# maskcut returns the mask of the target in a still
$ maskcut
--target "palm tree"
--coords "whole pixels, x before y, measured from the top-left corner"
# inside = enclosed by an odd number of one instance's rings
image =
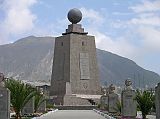
[[[35,96],[34,99],[34,112],[36,113],[40,105],[46,100],[43,95],[43,94],[40,93],[42,92],[37,91]]]
[[[26,103],[34,96],[36,92],[35,89],[31,86],[20,81],[16,80],[15,80],[12,78],[7,80],[6,79],[5,86],[10,90],[11,94],[11,103],[16,114],[16,119],[21,119],[21,112]]]
[[[138,89],[136,93],[136,98],[135,98],[138,104],[138,107],[139,109],[142,113],[142,118],[145,119],[146,119],[146,115],[149,114],[149,113],[151,110],[153,106],[154,101],[153,100],[153,93],[146,91],[142,92],[141,93]]]

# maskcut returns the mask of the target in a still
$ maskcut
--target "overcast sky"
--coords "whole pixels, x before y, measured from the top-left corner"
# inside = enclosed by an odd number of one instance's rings
[[[101,49],[126,57],[135,61],[136,63],[144,68],[154,71],[160,74],[160,0],[0,0],[0,45],[13,42],[21,38],[26,37],[30,35],[39,36],[59,36],[66,29],[68,24],[70,24],[66,17],[68,11],[72,8],[78,8],[82,11],[83,17],[81,23],[87,32],[92,35],[95,35],[96,39],[96,44],[97,48]]]

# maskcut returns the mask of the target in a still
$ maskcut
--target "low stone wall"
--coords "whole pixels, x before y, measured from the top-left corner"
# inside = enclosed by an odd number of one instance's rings
[[[108,115],[109,114],[106,114],[98,110],[94,109],[92,110],[99,114],[103,116],[107,119],[117,119],[113,117]]]
[[[90,110],[97,109],[97,106],[54,106],[56,109],[61,110]]]

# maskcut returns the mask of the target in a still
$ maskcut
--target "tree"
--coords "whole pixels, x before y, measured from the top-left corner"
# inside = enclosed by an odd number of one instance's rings
[[[11,94],[11,103],[16,114],[16,119],[21,119],[21,112],[26,103],[34,96],[36,92],[34,88],[31,85],[23,83],[22,81],[15,80],[12,78],[7,80],[6,79],[5,86],[10,90]]]
[[[39,107],[45,100],[44,96],[42,96],[44,95],[40,93],[42,92],[37,91],[35,96],[34,99],[34,112],[36,113]]]
[[[138,90],[137,89],[136,95],[136,99],[138,106],[139,109],[142,113],[142,118],[145,119],[146,119],[146,115],[150,113],[148,112],[150,112],[152,108],[154,103],[153,98],[153,93],[147,91],[141,92]]]

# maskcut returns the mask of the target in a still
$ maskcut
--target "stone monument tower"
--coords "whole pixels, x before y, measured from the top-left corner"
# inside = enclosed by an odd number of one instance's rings
[[[67,31],[61,35],[63,36],[56,37],[55,40],[54,58],[53,63],[52,72],[51,83],[50,96],[52,96],[54,100],[55,104],[60,105],[60,104],[65,105],[88,105],[90,104],[88,100],[90,99],[94,100],[100,98],[101,94],[99,79],[97,61],[96,55],[95,38],[94,36],[89,36],[87,32],[84,32],[84,30],[81,26],[81,24],[76,24],[81,21],[82,17],[82,15],[81,11],[75,8],[71,9],[68,13],[68,19],[72,24],[68,25],[68,29],[65,30]]]

